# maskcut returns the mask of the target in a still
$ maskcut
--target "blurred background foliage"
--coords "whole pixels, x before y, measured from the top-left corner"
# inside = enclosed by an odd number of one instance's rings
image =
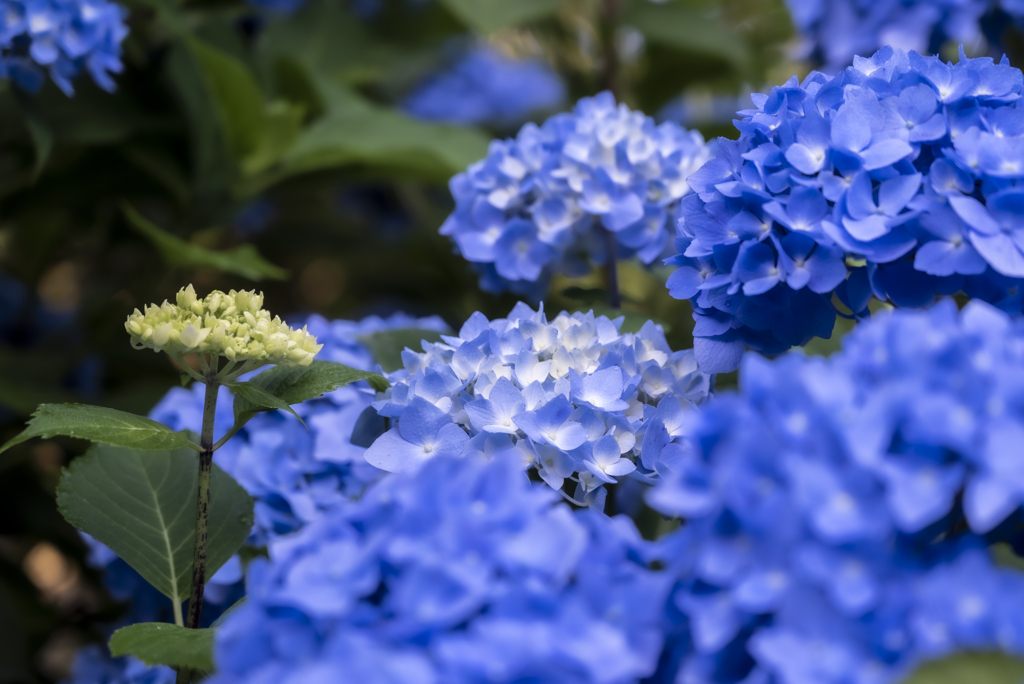
[[[563,85],[560,99],[528,114],[536,122],[606,88],[632,107],[700,129],[706,137],[733,135],[731,112],[749,103],[742,95],[807,69],[785,59],[794,32],[783,0],[361,0],[312,0],[290,14],[282,4],[259,7],[230,0],[129,0],[124,65],[112,95],[80,77],[70,98],[49,81],[34,95],[0,80],[0,431],[8,438],[38,403],[81,400],[145,414],[179,376],[162,355],[132,352],[122,322],[135,307],[162,300],[190,281],[200,290],[256,287],[266,293],[267,309],[294,317],[315,311],[330,318],[359,318],[372,313],[441,314],[455,329],[475,310],[500,318],[516,300],[482,293],[469,266],[437,232],[452,206],[447,180],[486,153],[489,139],[513,135],[527,116],[504,116],[467,125],[454,96],[450,114],[418,119],[409,95],[470,47],[484,45],[508,58],[537,60],[558,75]],[[65,675],[75,648],[98,636],[92,625],[115,618],[120,610],[84,561],[85,546],[54,509],[53,491],[60,469],[83,445],[58,439],[12,450],[0,460],[0,682],[53,682]],[[662,271],[624,263],[619,272],[628,328],[652,317],[665,323],[674,348],[691,346],[689,304],[668,298]],[[601,271],[580,279],[556,278],[545,304],[548,311],[606,308]]]

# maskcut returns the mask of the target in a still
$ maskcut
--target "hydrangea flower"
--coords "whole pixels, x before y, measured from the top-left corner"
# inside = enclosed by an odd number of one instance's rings
[[[1024,597],[1024,575],[994,568],[983,547],[997,541],[1020,542],[1024,479],[1018,451],[1024,439],[1024,324],[989,305],[973,301],[961,312],[948,300],[925,312],[895,311],[862,324],[844,340],[844,351],[827,359],[791,354],[773,363],[751,354],[745,358],[739,394],[720,395],[691,416],[689,450],[673,471],[649,492],[648,501],[659,511],[687,519],[681,531],[661,541],[664,563],[680,576],[669,610],[677,625],[670,649],[678,655],[678,682],[812,682],[819,684],[897,681],[919,662],[961,650],[1005,650],[1024,655],[1024,635],[1015,601]]]
[[[64,684],[174,684],[177,674],[170,668],[161,666],[149,667],[132,657],[110,659],[99,646],[90,646],[79,651],[76,657],[71,678]]]
[[[1016,0],[785,0],[801,39],[796,57],[810,58],[832,72],[849,66],[855,55],[869,54],[886,45],[902,49],[936,54],[948,43],[965,43],[998,55],[1002,50],[1002,31],[1010,23],[1020,24],[1024,18],[1024,7]]]
[[[560,104],[565,96],[565,87],[558,75],[542,62],[534,59],[520,60],[510,58],[492,47],[482,45],[462,51],[448,68],[424,79],[403,101],[402,106],[410,115],[421,119],[465,125],[491,124],[498,126],[508,126],[522,123],[530,114],[538,110],[550,110]]]
[[[0,9],[0,78],[12,79],[22,88],[35,93],[42,85],[44,69],[57,86],[69,97],[75,92],[71,82],[83,69],[87,71],[98,86],[111,93],[117,87],[111,75],[123,71],[121,43],[129,31],[124,21],[128,12],[118,4],[104,0],[4,0]]]
[[[471,456],[513,452],[553,488],[560,491],[567,479],[577,482],[574,500],[604,508],[605,485],[626,476],[648,482],[675,463],[685,413],[709,395],[711,378],[698,370],[691,350],[672,352],[660,327],[648,321],[638,333],[620,333],[623,319],[563,312],[549,322],[543,311],[518,303],[507,319],[490,320],[476,312],[455,336],[443,336],[443,342],[423,344],[423,352],[403,351],[404,369],[391,375],[392,385],[373,405],[392,425],[364,454],[370,464],[391,472],[408,472],[439,456]]]
[[[272,540],[268,559],[253,560],[248,572],[249,599],[228,617],[216,633],[214,684],[253,682],[357,681],[372,684],[453,684],[477,682],[557,682],[566,684],[635,682],[654,672],[662,645],[659,622],[669,583],[642,560],[648,549],[628,517],[609,518],[594,511],[571,512],[546,486],[530,484],[515,459],[507,455],[488,460],[441,457],[430,460],[416,476],[394,475],[375,484],[357,505],[335,510],[289,537]]]
[[[167,352],[172,358],[179,359],[190,352],[203,352],[215,357],[223,356],[232,364],[242,364],[232,371],[235,375],[268,364],[308,366],[322,347],[306,328],[300,330],[292,329],[278,317],[271,318],[269,311],[262,309],[263,293],[231,290],[228,294],[215,290],[202,299],[197,298],[194,288],[190,285],[178,292],[175,305],[166,301],[161,305],[146,305],[143,313],[137,309],[126,319],[125,328],[130,335],[133,348]]]
[[[481,272],[481,287],[489,292],[510,291],[538,298],[545,291],[548,279],[556,272],[582,276],[594,265],[635,256],[648,265],[660,256],[668,243],[670,222],[675,221],[679,200],[691,191],[685,179],[710,157],[711,151],[697,131],[686,131],[670,121],[656,126],[654,120],[617,103],[608,92],[580,100],[572,113],[557,114],[542,125],[526,124],[513,139],[493,141],[487,157],[451,179],[450,188],[457,206],[439,232],[452,238],[459,252]]]
[[[717,156],[688,179],[696,194],[683,198],[673,263],[679,267],[666,282],[673,297],[691,299],[695,313],[695,353],[706,372],[725,372],[737,368],[745,345],[770,356],[817,336],[829,337],[834,323],[833,293],[856,314],[863,314],[872,295],[902,307],[917,307],[958,291],[1014,311],[1021,311],[1021,279],[1024,274],[1020,216],[1024,208],[1017,182],[1024,177],[1024,119],[1020,108],[1023,73],[1004,62],[962,56],[958,65],[886,48],[831,78],[815,71],[801,83],[795,78],[765,94],[752,96],[757,108],[740,112],[738,141],[720,140]]]

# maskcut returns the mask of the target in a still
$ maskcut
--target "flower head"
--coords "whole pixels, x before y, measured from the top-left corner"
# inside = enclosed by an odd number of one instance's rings
[[[452,237],[462,255],[482,272],[481,287],[489,291],[509,290],[532,296],[543,294],[548,279],[556,272],[578,275],[607,260],[636,256],[648,264],[660,256],[668,242],[670,224],[676,217],[679,200],[690,191],[685,179],[710,157],[711,151],[697,131],[686,131],[673,123],[655,124],[654,120],[615,102],[610,92],[579,100],[573,112],[556,115],[539,127],[531,123],[521,129],[515,139],[492,142],[488,156],[451,179],[450,186],[457,208],[441,228],[441,233]]]
[[[0,9],[0,78],[12,78],[20,87],[33,92],[43,85],[43,68],[63,92],[70,96],[74,91],[71,80],[84,69],[89,73],[98,86],[110,92],[117,87],[110,74],[122,72],[121,43],[129,31],[124,22],[128,12],[119,5],[107,0],[4,0]]]
[[[222,356],[232,362],[249,362],[248,369],[265,364],[307,366],[322,347],[306,328],[295,330],[262,308],[263,295],[252,291],[214,291],[200,300],[190,284],[178,292],[175,304],[148,305],[141,313],[137,308],[124,324],[134,348],[166,352],[175,358],[193,352],[202,352],[215,357]]]
[[[628,476],[647,483],[672,466],[682,447],[677,443],[686,435],[685,414],[709,395],[711,378],[697,370],[691,351],[672,352],[660,327],[648,321],[637,333],[620,333],[623,320],[578,313],[561,313],[549,322],[543,312],[519,303],[507,318],[490,321],[479,312],[471,317],[456,336],[446,336],[441,343],[424,343],[423,352],[404,351],[405,368],[392,376],[392,387],[373,404],[381,415],[396,420],[365,452],[367,462],[390,472],[409,472],[439,456],[488,456],[510,451],[555,489],[561,489],[566,479],[577,480],[576,501],[604,507],[604,485]]]
[[[865,312],[872,295],[902,307],[919,307],[957,291],[1020,312],[1024,264],[1024,191],[1018,186],[1024,178],[1024,129],[1019,106],[1024,80],[1020,70],[987,58],[961,59],[958,65],[886,48],[831,78],[815,71],[801,83],[795,78],[765,95],[752,95],[756,108],[740,111],[738,141],[720,141],[717,157],[687,179],[696,193],[683,199],[675,246],[680,254],[669,261],[679,267],[666,283],[673,297],[691,299],[695,313],[695,354],[705,372],[725,372],[736,368],[745,346],[772,356],[816,336],[829,337],[834,324],[833,293],[858,316]]]

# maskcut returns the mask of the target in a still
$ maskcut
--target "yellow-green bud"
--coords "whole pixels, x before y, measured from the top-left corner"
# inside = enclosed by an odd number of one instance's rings
[[[277,317],[262,309],[263,295],[252,291],[212,292],[203,299],[198,300],[193,285],[178,291],[175,304],[148,305],[141,312],[137,309],[126,321],[125,328],[131,337],[132,346],[137,349],[148,348],[158,352],[165,351],[175,357],[194,352],[202,352],[215,356],[225,356],[229,361],[308,366],[322,347],[306,329],[297,330],[289,327]]]

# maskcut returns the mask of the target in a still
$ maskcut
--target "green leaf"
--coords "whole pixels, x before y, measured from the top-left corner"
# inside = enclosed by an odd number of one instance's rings
[[[351,166],[364,166],[377,170],[400,173],[430,180],[445,181],[474,162],[486,156],[488,139],[479,132],[469,128],[419,122],[393,110],[371,104],[353,92],[319,80],[316,85],[327,107],[327,114],[304,130],[281,160],[280,165],[264,176],[253,179],[245,192],[254,193],[294,175]]]
[[[58,435],[78,438],[100,443],[143,450],[175,449],[189,444],[186,433],[174,431],[164,425],[145,417],[104,407],[79,404],[41,404],[33,414],[25,430],[2,446],[0,452],[35,437],[51,438]]]
[[[235,274],[256,281],[266,278],[282,280],[288,277],[288,271],[268,262],[261,257],[254,246],[247,244],[222,252],[215,252],[185,241],[160,229],[137,212],[132,206],[125,202],[122,209],[131,226],[148,239],[158,248],[170,266],[194,268],[211,268],[222,272]]]
[[[213,671],[213,660],[212,656],[214,635],[214,629],[190,629],[170,623],[136,623],[120,629],[114,632],[109,641],[110,654],[115,658],[127,655],[133,656],[149,666],[162,665],[175,668],[184,668],[207,673]]]
[[[254,77],[240,60],[196,38],[190,38],[188,44],[198,61],[210,93],[215,103],[219,120],[229,147],[236,157],[240,159],[256,151],[260,146],[266,131],[266,115],[263,95]]]
[[[678,0],[663,3],[645,2],[635,2],[631,4],[622,21],[640,31],[649,42],[691,53],[711,55],[742,68],[748,63],[750,51],[744,39],[706,9],[695,7]]]
[[[146,453],[113,447],[95,446],[62,472],[57,491],[57,506],[68,522],[108,546],[178,607],[189,596],[192,570],[199,454],[190,448]],[[211,577],[245,542],[253,524],[253,502],[247,492],[229,475],[214,464],[211,480],[206,577]]]
[[[50,156],[54,142],[53,132],[47,123],[40,118],[36,113],[25,108],[24,119],[35,149],[35,162],[33,168],[33,180],[37,180],[42,173]]]
[[[247,405],[251,405],[258,410],[283,410],[292,414],[305,426],[305,422],[291,407],[288,403],[255,384],[251,382],[230,382],[225,384],[233,391],[236,396],[241,398]]]
[[[382,331],[368,335],[359,337],[359,341],[366,347],[385,371],[390,373],[403,367],[401,356],[403,350],[410,348],[417,352],[422,351],[421,341],[434,342],[440,341],[441,333],[428,329],[407,328]]]
[[[903,684],[1019,684],[1024,678],[1024,661],[1001,653],[964,653],[941,660],[926,663],[916,670]]]
[[[468,27],[483,33],[489,33],[502,28],[542,18],[555,12],[561,4],[561,0],[442,0],[445,7]]]
[[[309,366],[276,366],[265,372],[259,374],[247,383],[269,393],[288,405],[296,404],[322,395],[357,381],[366,379],[376,391],[383,391],[390,386],[387,380],[380,374],[359,370],[334,362],[314,360]],[[266,409],[249,401],[243,396],[236,394],[234,405],[236,425],[240,425],[249,420],[255,414]]]

